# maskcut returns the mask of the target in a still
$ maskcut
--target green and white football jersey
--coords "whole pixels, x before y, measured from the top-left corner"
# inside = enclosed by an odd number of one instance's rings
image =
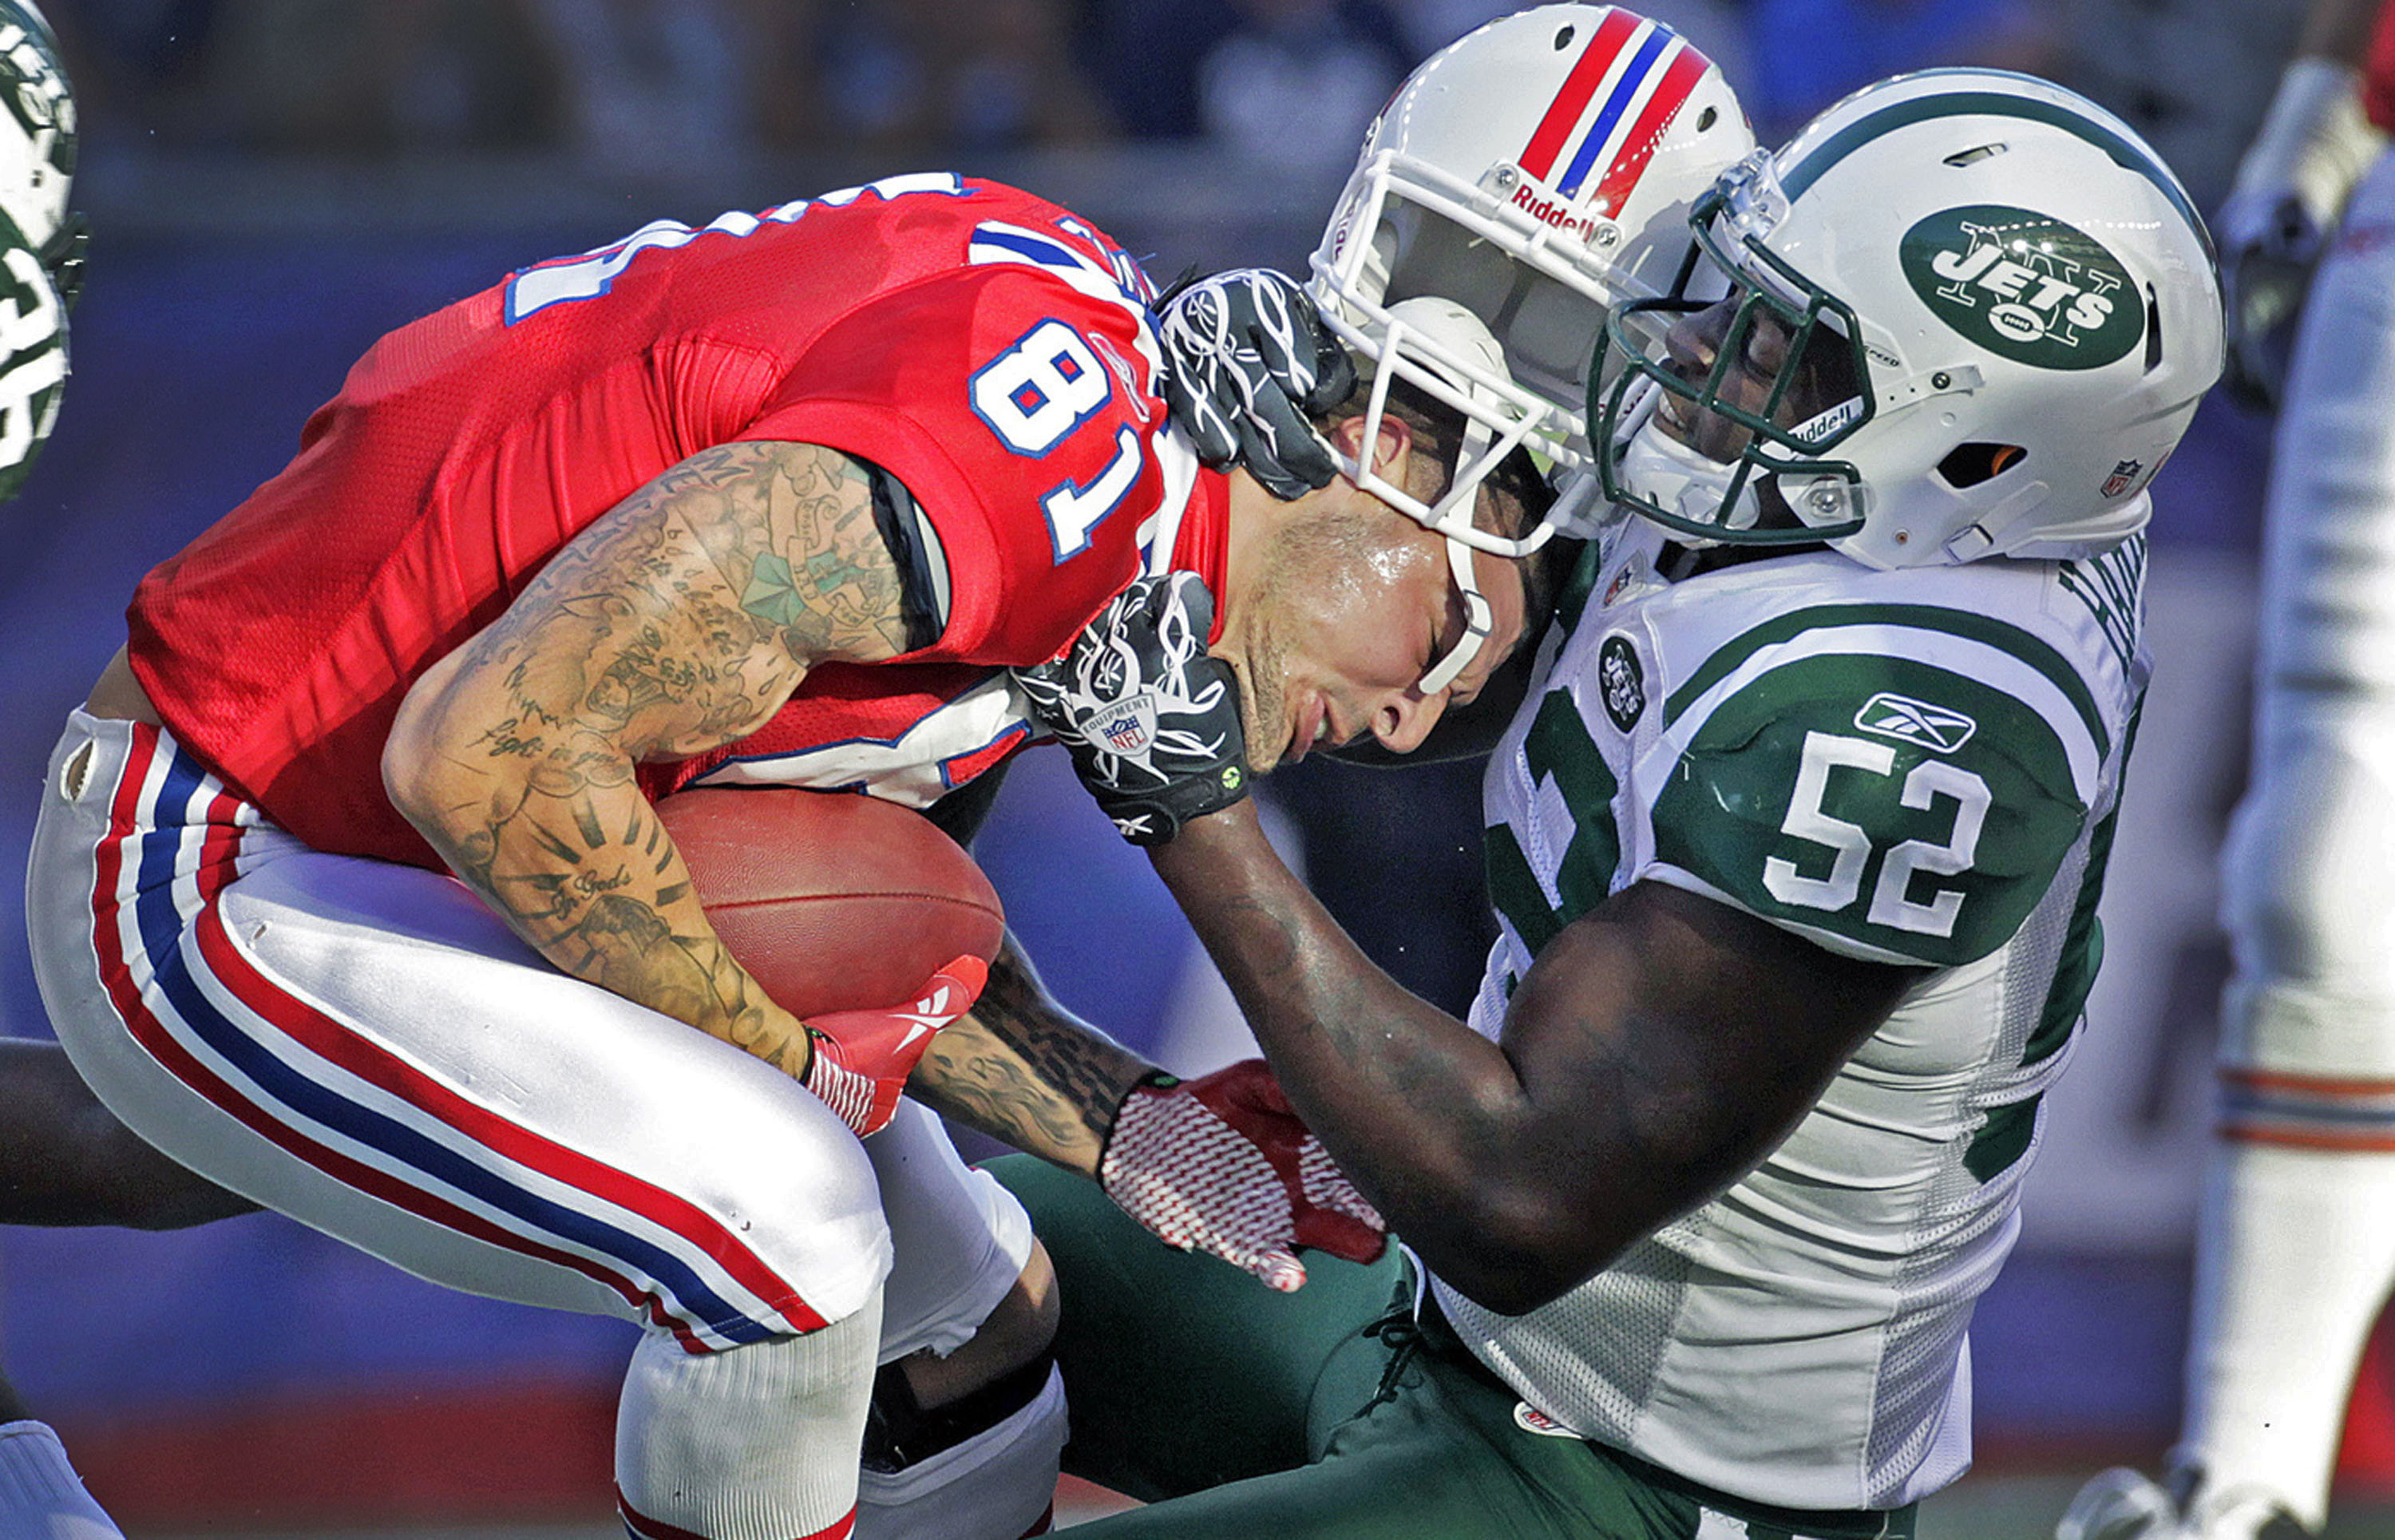
[[[1706,1485],[1763,1503],[1809,1509],[1889,1508],[1952,1481],[1968,1466],[1970,1312],[2016,1239],[2018,1188],[2037,1137],[2039,1099],[2061,1070],[2101,950],[2095,907],[2147,664],[2141,642],[2142,538],[2086,563],[2001,561],[1882,573],[1829,552],[1783,555],[1665,584],[1654,575],[1661,531],[1634,520],[1583,558],[1547,639],[1545,673],[1490,762],[1486,787],[1489,874],[1502,926],[1471,1021],[1495,1038],[1515,985],[1551,936],[1611,893],[1641,880],[1672,883],[1750,912],[1841,954],[1931,969],[1781,1146],[1732,1188],[1553,1304],[1521,1317],[1497,1316],[1439,1284],[1440,1303],[1467,1342],[1540,1413]]]

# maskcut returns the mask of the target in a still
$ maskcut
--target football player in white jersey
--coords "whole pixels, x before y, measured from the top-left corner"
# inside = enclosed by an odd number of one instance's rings
[[[2382,0],[2313,0],[2293,60],[2217,220],[2230,298],[2231,385],[2254,402],[2283,402],[2275,433],[2265,525],[2253,767],[2223,860],[2223,911],[2236,971],[2222,999],[2218,1134],[2199,1212],[2185,1422],[2164,1486],[2124,1469],[2091,1480],[2060,1526],[2062,1540],[2241,1540],[2323,1523],[2345,1412],[2362,1351],[2395,1279],[2395,963],[2388,754],[2395,737],[2395,156],[2385,152],[2395,119],[2395,5]]]
[[[2221,307],[2207,233],[2177,179],[2120,121],[2068,91],[2021,75],[1951,70],[1882,81],[1722,177],[1689,220],[1700,250],[1671,297],[1617,305],[1592,380],[1588,445],[1617,511],[1579,557],[1537,655],[1541,673],[1492,756],[1486,783],[1490,887],[1502,929],[1468,1024],[1410,998],[1360,958],[1237,807],[1189,820],[1153,857],[1218,962],[1297,1107],[1413,1252],[1267,1315],[1134,1244],[1073,1193],[1035,1178],[1018,1183],[1060,1268],[1078,1468],[1145,1498],[1248,1479],[1099,1522],[1095,1534],[1554,1536],[1910,1535],[1915,1506],[1969,1464],[1969,1315],[2011,1246],[2044,1095],[2068,1061],[2100,947],[2095,909],[2148,664],[2141,633],[2147,488],[2222,365]],[[1084,655],[1144,647],[1137,615],[1113,611],[1049,679],[1050,722],[1070,744],[1105,702]],[[1355,1319],[1375,1293],[1396,1306],[1357,1337]],[[1083,777],[1105,795],[1109,762],[1082,751]]]

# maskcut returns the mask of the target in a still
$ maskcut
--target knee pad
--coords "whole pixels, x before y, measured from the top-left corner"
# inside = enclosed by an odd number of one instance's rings
[[[1066,1431],[1065,1390],[1052,1356],[1045,1355],[965,1396],[927,1412],[917,1403],[897,1363],[885,1366],[876,1379],[860,1480],[855,1540],[1009,1540],[1047,1532]]]
[[[1055,1374],[1052,1348],[980,1387],[933,1409],[922,1408],[913,1392],[900,1361],[882,1365],[875,1376],[863,1448],[863,1468],[883,1474],[901,1472],[997,1426],[1039,1399]]]
[[[2267,746],[2253,790],[2237,816],[2224,860],[2223,917],[2232,937],[2236,966],[2223,1018],[2222,1061],[2239,1067],[2318,1074],[2395,1077],[2395,781],[2375,766],[2395,750],[2395,736],[2322,719],[2281,731]]]

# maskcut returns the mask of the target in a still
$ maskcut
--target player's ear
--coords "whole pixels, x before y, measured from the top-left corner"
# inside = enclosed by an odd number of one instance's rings
[[[1374,471],[1393,481],[1397,481],[1403,471],[1403,459],[1412,447],[1412,426],[1395,414],[1383,411],[1375,426],[1374,441],[1369,461]],[[1343,455],[1360,461],[1367,459],[1363,452],[1367,418],[1360,415],[1340,419],[1328,430],[1328,436]]]

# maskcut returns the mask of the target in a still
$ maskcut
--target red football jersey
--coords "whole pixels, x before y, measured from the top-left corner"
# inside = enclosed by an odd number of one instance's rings
[[[2395,134],[2395,0],[2382,0],[2365,57],[2362,107],[2369,121],[2382,131]]]
[[[643,766],[653,795],[701,775],[861,788],[920,805],[994,763],[1030,736],[996,666],[1045,660],[1141,569],[1143,542],[1174,528],[1188,564],[1215,565],[1222,485],[1167,429],[1145,275],[1112,242],[1063,209],[1002,185],[942,174],[905,177],[695,229],[660,222],[600,251],[541,264],[379,339],[304,428],[298,456],[224,520],[144,578],[129,610],[132,664],[171,732],[292,833],[324,850],[440,865],[383,794],[379,758],[400,699],[423,670],[496,618],[562,544],[640,487],[694,452],[738,439],[823,444],[881,465],[907,486],[935,528],[950,572],[950,618],[936,644],[890,666],[818,669],[764,731],[702,762]]]

